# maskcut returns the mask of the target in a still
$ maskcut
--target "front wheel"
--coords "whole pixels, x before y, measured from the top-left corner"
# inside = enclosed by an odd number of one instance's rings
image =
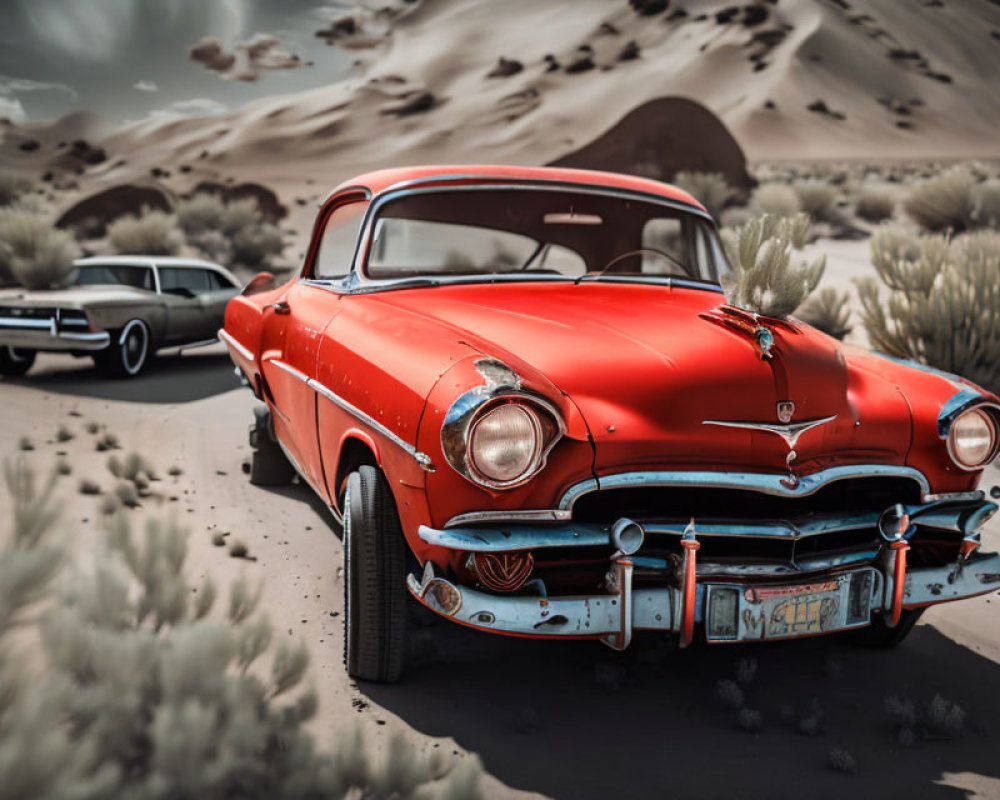
[[[108,347],[94,356],[95,364],[103,373],[120,377],[135,377],[144,369],[151,357],[151,338],[149,328],[142,320],[132,319],[124,326],[121,331],[113,335]]]
[[[344,661],[349,675],[354,678],[382,682],[395,682],[402,674],[407,638],[406,546],[393,496],[381,472],[372,466],[362,466],[348,478],[344,504],[343,539],[344,543],[345,627]]]
[[[34,350],[23,350],[3,345],[0,349],[0,375],[11,377],[21,377],[29,371],[35,360],[36,354]]]
[[[859,646],[878,649],[890,649],[899,645],[910,633],[926,609],[903,609],[898,625],[894,627],[887,626],[884,614],[874,614],[870,626],[853,631],[849,635],[852,642]]]

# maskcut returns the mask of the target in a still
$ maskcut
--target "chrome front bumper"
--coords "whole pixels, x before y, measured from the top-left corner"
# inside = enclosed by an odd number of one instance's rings
[[[19,349],[41,351],[100,351],[110,344],[110,335],[105,331],[87,332],[68,331],[57,327],[54,321],[48,322],[41,320],[18,320],[0,319],[0,345]]]
[[[437,576],[431,562],[427,562],[422,576],[409,575],[408,588],[417,600],[438,613],[466,626],[503,634],[533,637],[596,638],[616,649],[627,647],[635,630],[653,630],[682,634],[684,610],[683,590],[679,588],[633,588],[631,564],[620,558],[614,564],[617,579],[614,593],[585,596],[555,597],[492,594],[461,586]],[[905,579],[902,608],[908,609],[975,596],[1000,589],[1000,553],[975,553],[966,560],[947,567],[909,569]],[[891,572],[868,567],[878,577],[871,584],[871,611],[890,616],[894,597]],[[704,627],[707,596],[714,587],[733,587],[732,581],[697,581],[692,620]],[[764,637],[744,633],[737,636],[708,638],[712,641],[752,640]],[[812,575],[798,579],[804,583],[814,583],[830,577]],[[862,627],[864,623],[836,628]],[[754,584],[738,584],[743,590]],[[449,610],[455,597],[454,610]],[[447,606],[440,601],[447,597]]]

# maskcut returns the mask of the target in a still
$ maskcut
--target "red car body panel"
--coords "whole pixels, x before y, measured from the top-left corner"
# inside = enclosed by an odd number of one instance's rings
[[[419,535],[420,525],[441,529],[456,516],[471,513],[554,509],[571,485],[619,473],[662,470],[727,471],[780,475],[789,472],[789,445],[768,432],[713,425],[713,421],[774,420],[778,402],[793,401],[797,421],[833,417],[829,424],[806,431],[795,445],[794,471],[799,477],[841,466],[875,464],[916,468],[937,494],[973,490],[981,472],[956,468],[934,424],[946,403],[965,385],[995,403],[998,399],[980,389],[846,345],[795,320],[773,324],[773,358],[764,360],[753,338],[714,319],[725,301],[718,288],[594,282],[474,283],[351,294],[308,283],[296,276],[283,286],[234,299],[227,310],[225,332],[235,364],[273,410],[277,436],[322,500],[339,510],[345,480],[358,451],[368,453],[382,469],[395,496],[404,534],[416,557],[445,569],[456,567],[456,552],[426,543]],[[497,359],[519,375],[524,390],[550,402],[561,416],[566,428],[543,469],[524,485],[498,491],[472,482],[450,466],[442,446],[442,425],[456,398],[484,382],[475,364],[483,358]],[[381,194],[414,183],[441,185],[511,182],[563,183],[646,194],[703,209],[689,194],[656,182],[633,177],[564,169],[458,166],[389,170],[358,177],[336,189],[318,216],[317,235],[330,211],[347,196],[376,200]],[[303,275],[318,248],[315,233]],[[362,246],[355,264],[367,257]]]

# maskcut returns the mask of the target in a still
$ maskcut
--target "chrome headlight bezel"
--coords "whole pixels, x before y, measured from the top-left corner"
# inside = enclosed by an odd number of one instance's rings
[[[1000,453],[1000,407],[986,403],[975,405],[962,411],[954,417],[948,429],[945,439],[948,453],[952,461],[959,469],[970,472],[981,470],[990,464]],[[960,421],[978,419],[984,423],[991,441],[984,458],[976,462],[970,462],[963,460],[960,456],[961,445],[957,442],[956,437]]]
[[[521,389],[520,380],[506,365],[491,359],[484,359],[477,363],[477,370],[486,378],[486,385],[474,387],[456,399],[446,414],[441,431],[442,452],[452,468],[475,485],[491,490],[512,489],[527,483],[546,466],[549,453],[566,432],[566,426],[557,408],[545,399]],[[509,404],[517,404],[527,415],[536,440],[531,457],[522,473],[509,480],[497,480],[486,474],[476,465],[473,452],[474,437],[477,426],[498,408]]]

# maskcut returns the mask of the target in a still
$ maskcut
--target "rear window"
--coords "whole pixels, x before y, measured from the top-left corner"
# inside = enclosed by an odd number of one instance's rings
[[[78,267],[74,284],[79,286],[94,285],[122,285],[152,291],[154,287],[152,270],[148,267],[113,264],[91,264]]]

